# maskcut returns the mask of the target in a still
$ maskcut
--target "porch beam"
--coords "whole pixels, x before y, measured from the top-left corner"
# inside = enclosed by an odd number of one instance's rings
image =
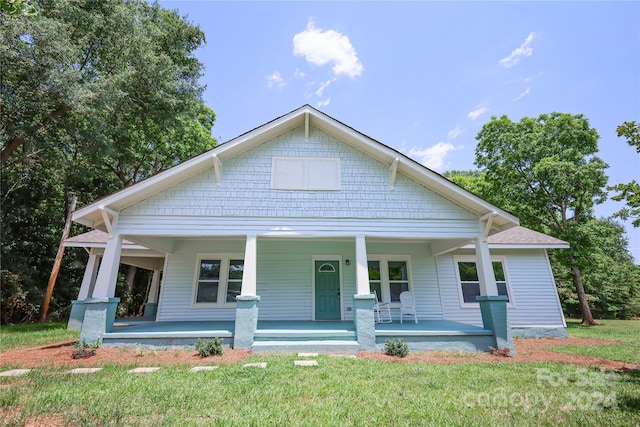
[[[241,296],[257,296],[257,236],[253,234],[251,235],[247,235],[246,240],[244,263],[244,267],[241,290]]]
[[[495,276],[488,244],[486,237],[479,237],[475,239],[476,263],[477,267],[480,291],[480,296],[498,296],[498,291]]]
[[[395,189],[395,183],[397,174],[397,170],[399,162],[399,158],[395,158],[391,165],[390,166],[389,173],[390,183],[390,187],[392,191]]]
[[[364,235],[358,235],[355,237],[356,255],[356,294],[361,295],[368,295],[371,293],[370,288],[368,270],[367,255],[365,237]]]
[[[111,298],[115,296],[115,291],[122,247],[122,236],[119,234],[114,234],[107,242],[96,281],[92,297],[97,298]]]
[[[431,243],[431,250],[433,256],[440,256],[453,251],[471,242],[467,239],[453,239],[451,240],[446,240],[438,241]]]

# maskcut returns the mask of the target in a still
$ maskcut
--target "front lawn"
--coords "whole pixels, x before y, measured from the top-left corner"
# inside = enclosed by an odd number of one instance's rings
[[[325,426],[506,425],[589,425],[626,426],[640,424],[640,376],[636,373],[616,373],[552,363],[459,364],[449,365],[409,364],[324,356],[317,356],[318,367],[295,367],[295,355],[253,355],[247,362],[267,362],[267,368],[245,367],[241,364],[223,365],[211,372],[188,372],[189,366],[166,366],[156,373],[136,375],[127,372],[128,368],[110,365],[97,374],[71,375],[60,369],[38,369],[23,377],[0,379],[3,391],[0,401],[1,423],[19,425],[54,419],[65,425],[212,425]]]
[[[623,343],[610,345],[566,346],[554,347],[553,350],[569,354],[583,355],[638,364],[640,364],[640,320],[598,320],[598,326],[581,326],[579,320],[568,320],[567,325],[569,335],[582,338],[593,338],[597,339],[621,341]]]
[[[79,336],[79,332],[73,331],[68,331],[66,323],[45,323],[41,324],[4,325],[0,326],[0,352],[16,349],[56,343],[66,341],[78,340]]]

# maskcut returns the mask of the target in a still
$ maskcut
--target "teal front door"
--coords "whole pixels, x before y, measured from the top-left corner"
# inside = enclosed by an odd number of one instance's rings
[[[315,261],[315,320],[340,320],[340,288],[339,261]]]

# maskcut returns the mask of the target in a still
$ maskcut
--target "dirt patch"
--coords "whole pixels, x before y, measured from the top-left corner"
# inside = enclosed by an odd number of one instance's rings
[[[125,348],[97,348],[95,355],[87,358],[72,359],[72,353],[76,349],[75,342],[65,342],[46,346],[8,351],[0,354],[0,367],[5,366],[29,368],[46,367],[67,367],[71,368],[86,367],[100,367],[110,364],[125,366],[135,365],[142,366],[157,366],[181,364],[191,365],[230,364],[241,362],[250,355],[251,351],[245,350],[225,349],[222,355],[201,358],[195,350],[160,350]]]
[[[135,365],[142,366],[157,366],[181,364],[194,366],[199,365],[240,363],[250,355],[251,351],[245,350],[225,349],[223,355],[202,358],[193,350],[159,350],[124,348],[98,348],[94,356],[81,359],[72,359],[71,355],[74,349],[74,341],[43,346],[9,351],[0,354],[0,367],[21,367],[25,368],[48,367],[98,367],[110,364],[125,366]],[[495,356],[488,353],[480,353],[441,351],[410,352],[408,356],[401,359],[385,355],[381,352],[371,352],[361,351],[357,357],[399,363],[431,363],[436,364],[477,363],[554,362],[584,366],[596,366],[619,371],[638,369],[638,365],[593,357],[566,354],[552,351],[549,347],[568,345],[603,345],[620,344],[620,342],[570,337],[566,339],[545,338],[541,339],[519,339],[515,341],[517,355],[508,357]]]
[[[618,371],[626,371],[638,369],[638,365],[631,363],[616,361],[594,357],[567,354],[553,351],[552,347],[573,345],[580,346],[605,345],[621,344],[623,342],[593,339],[569,337],[565,339],[557,338],[549,338],[519,339],[515,340],[516,350],[516,356],[502,357],[482,352],[473,353],[469,352],[436,351],[410,352],[408,356],[402,359],[386,355],[381,352],[360,352],[359,357],[402,363],[427,363],[442,364],[465,363],[476,363],[480,362],[493,363],[536,362],[553,362],[583,366],[595,366]]]

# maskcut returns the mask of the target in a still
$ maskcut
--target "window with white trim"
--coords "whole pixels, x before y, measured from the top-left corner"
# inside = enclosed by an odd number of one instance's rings
[[[480,295],[480,285],[477,267],[475,258],[455,258],[456,268],[456,273],[461,305],[464,306],[478,306],[476,297]],[[498,295],[507,296],[507,304],[512,304],[510,288],[507,278],[505,263],[504,258],[493,258],[492,263],[498,291]]]
[[[242,255],[212,254],[199,254],[196,267],[196,279],[194,295],[194,304],[199,305],[215,305],[236,304],[236,296],[240,295],[244,268],[244,262]]]
[[[368,261],[369,280],[370,292],[376,292],[379,302],[383,302],[400,303],[399,297],[402,292],[411,290],[409,260],[405,257],[389,257],[384,256],[380,257],[372,258]]]

